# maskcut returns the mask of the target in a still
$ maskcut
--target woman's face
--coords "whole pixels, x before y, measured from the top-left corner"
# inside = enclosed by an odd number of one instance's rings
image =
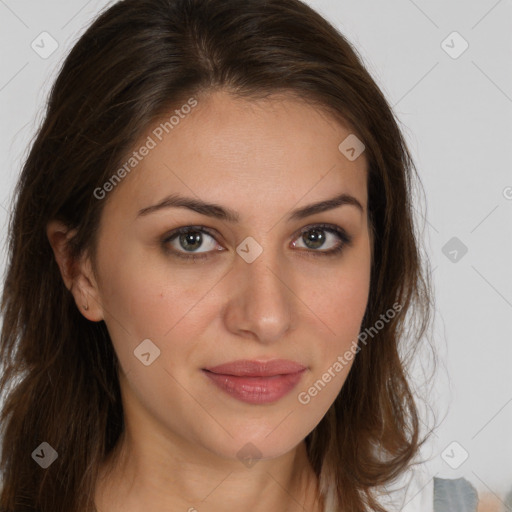
[[[228,458],[272,458],[292,450],[320,421],[340,391],[353,362],[345,353],[354,349],[368,299],[372,245],[367,221],[366,154],[353,159],[353,151],[337,147],[352,133],[313,107],[290,97],[256,102],[234,98],[225,92],[216,92],[190,109],[182,109],[179,121],[167,132],[156,122],[134,147],[139,162],[107,196],[98,238],[97,271],[86,314],[105,321],[121,366],[120,377],[126,420],[140,436],[152,435],[175,446]],[[243,365],[210,373],[207,368],[241,360],[257,361],[289,360],[304,368],[280,366],[255,367]],[[146,211],[171,195],[216,205],[195,210],[174,205]],[[346,203],[303,211],[306,206],[330,200],[343,194],[354,198]],[[334,230],[342,230],[352,240],[348,244]],[[173,235],[176,229],[191,226],[188,233]],[[341,246],[341,253],[326,254]],[[227,210],[236,220],[222,214]],[[144,144],[151,149],[138,151]]]

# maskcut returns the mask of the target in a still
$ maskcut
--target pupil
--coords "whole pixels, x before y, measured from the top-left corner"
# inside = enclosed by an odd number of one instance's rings
[[[189,232],[180,236],[180,242],[184,249],[197,249],[201,244],[201,240],[202,238],[200,232]],[[194,247],[194,245],[195,244],[198,246]]]
[[[314,248],[317,248],[322,246],[325,240],[325,237],[322,230],[316,229],[309,231],[309,237],[307,234],[303,236],[303,238],[307,246]],[[310,243],[310,242],[312,242],[312,247]]]

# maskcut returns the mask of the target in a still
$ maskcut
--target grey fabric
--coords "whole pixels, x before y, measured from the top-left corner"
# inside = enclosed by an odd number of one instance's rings
[[[505,511],[508,512],[512,512],[512,489],[510,489],[505,498]]]
[[[478,502],[478,494],[476,490],[470,482],[464,478],[460,478],[452,480],[434,477],[434,512],[477,512]]]

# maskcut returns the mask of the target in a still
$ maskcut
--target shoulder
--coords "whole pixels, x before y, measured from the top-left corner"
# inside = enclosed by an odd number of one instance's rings
[[[379,494],[379,501],[387,510],[405,512],[478,512],[479,498],[475,488],[466,478],[448,479],[429,476],[426,472],[416,471],[411,474],[409,479],[396,489],[394,491],[388,487]],[[332,489],[330,487],[326,497],[325,512],[335,511],[331,495]],[[396,491],[399,495],[392,496]]]
[[[433,479],[433,494],[434,512],[450,512],[456,510],[459,512],[477,512],[478,504],[478,494],[475,488],[469,481],[464,478],[453,479],[446,479],[435,477]]]
[[[416,471],[411,476],[406,485],[402,489],[404,493],[398,495],[403,497],[393,503],[392,510],[399,510],[402,512],[477,512],[478,508],[479,500],[478,494],[474,486],[465,478],[449,479],[433,477],[424,471]]]

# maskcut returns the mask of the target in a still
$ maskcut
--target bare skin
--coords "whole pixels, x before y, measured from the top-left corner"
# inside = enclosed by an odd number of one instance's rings
[[[120,363],[120,380],[126,429],[117,447],[118,458],[105,460],[94,496],[98,512],[181,511],[321,512],[323,505],[316,477],[307,456],[304,438],[317,426],[337,396],[353,363],[353,358],[333,374],[333,363],[357,341],[368,298],[370,281],[371,239],[367,216],[367,164],[364,153],[351,162],[337,147],[352,131],[318,109],[292,97],[277,97],[257,102],[239,99],[220,91],[199,100],[197,107],[171,131],[106,198],[100,226],[96,273],[87,254],[77,263],[66,258],[65,241],[70,234],[58,221],[48,224],[48,236],[65,281],[83,315],[91,321],[105,321]],[[298,384],[290,393],[269,404],[250,404],[221,391],[205,375],[204,368],[239,359],[259,360],[290,359],[307,367]],[[158,203],[171,192],[222,206],[239,213],[238,223],[219,219],[185,208],[166,208],[138,217],[139,210]],[[344,193],[354,197],[362,207],[346,204],[289,221],[291,211]],[[180,245],[180,237],[164,241],[174,229],[189,226],[208,228],[196,250]],[[147,338],[161,351],[147,367],[133,352]],[[250,236],[263,250],[250,264],[236,250]],[[320,254],[344,244],[336,233],[317,227],[320,223],[343,229],[351,238],[340,253],[329,256]],[[332,368],[326,386],[306,403],[297,400]],[[249,444],[257,449],[256,461],[249,467],[238,454]],[[186,260],[175,253],[208,256],[196,261]],[[315,230],[325,241],[313,244],[310,233]],[[139,148],[152,133],[153,126],[140,140]]]

